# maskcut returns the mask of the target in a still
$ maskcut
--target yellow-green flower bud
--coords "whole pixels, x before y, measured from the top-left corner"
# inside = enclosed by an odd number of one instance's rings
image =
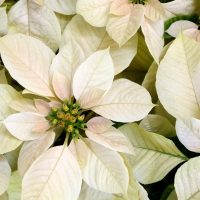
[[[71,115],[69,120],[71,123],[75,123],[76,121],[76,117],[72,116]]]
[[[54,107],[51,108],[52,112],[57,112],[58,110],[58,108]]]
[[[68,125],[67,130],[67,132],[72,133],[74,129],[73,126],[74,125]]]
[[[63,109],[65,112],[69,111],[69,107],[65,104],[63,104]]]
[[[65,126],[65,122],[61,121],[60,120],[59,125],[60,127],[64,128]]]
[[[57,119],[53,119],[52,123],[53,125],[57,125],[58,121]]]
[[[82,122],[85,118],[85,115],[80,115],[79,117],[78,115],[78,120]]]
[[[63,119],[65,116],[64,112],[59,111],[58,113],[57,111],[57,116],[59,119]]]
[[[71,114],[76,115],[78,113],[78,109],[76,108],[72,110],[71,113]]]
[[[86,127],[85,126],[85,123],[81,123],[80,126],[82,128]]]
[[[79,134],[79,130],[77,129],[75,129],[74,132],[77,136]]]

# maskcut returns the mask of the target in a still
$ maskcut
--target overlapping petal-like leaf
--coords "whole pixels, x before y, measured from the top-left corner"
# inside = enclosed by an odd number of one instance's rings
[[[179,168],[175,176],[175,188],[177,195],[178,199],[182,200],[186,200],[190,199],[191,200],[195,200],[200,198],[200,178],[199,167],[200,157],[196,157],[191,159]]]
[[[58,49],[59,44],[61,37],[61,30],[60,25],[54,12],[46,6],[44,5],[37,5],[39,4],[32,0],[20,0],[12,7],[8,14],[9,26],[9,32],[12,33],[20,33],[27,34],[34,37],[39,38],[43,41],[55,51]]]
[[[40,138],[33,141],[29,141],[24,143],[20,151],[18,161],[18,170],[21,176],[23,176],[28,169],[36,159],[38,157],[44,152],[53,144],[55,137],[55,133],[53,132],[47,132],[45,135]]]
[[[126,79],[119,79],[115,81],[114,82],[112,86],[112,87],[106,94],[98,103],[96,106],[92,107],[92,110],[106,118],[116,121],[123,122],[129,122],[138,121],[145,117],[150,111],[153,107],[154,106],[151,101],[151,98],[149,94],[146,90],[146,89],[137,84],[130,81]]]
[[[81,16],[77,15],[73,17],[73,18],[67,26],[63,34],[61,45],[61,47],[65,45],[69,41],[72,39],[76,41],[81,47],[82,48],[84,53],[85,53],[85,57],[87,57],[96,51],[104,49],[110,47],[110,54],[113,60],[114,65],[115,69],[115,74],[117,74],[126,68],[127,68],[131,61],[134,57],[137,51],[137,34],[133,37],[122,46],[121,47],[115,42],[109,36],[106,32],[105,28],[97,28],[92,26],[86,22],[84,20]]]
[[[45,44],[38,40],[21,34],[17,34],[15,35],[9,35],[4,37],[0,39],[0,49],[1,57],[3,61],[5,66],[8,70],[13,78],[19,82],[23,86],[27,89],[37,94],[47,96],[53,96],[53,94],[50,83],[49,78],[49,73],[50,67],[54,54]],[[31,85],[30,83],[31,80]]]
[[[77,152],[77,158],[81,167],[83,179],[88,185],[95,189],[108,193],[126,193],[128,188],[129,179],[128,175],[128,171],[124,162],[121,156],[117,153],[89,140],[78,140],[75,144],[76,154]]]
[[[153,133],[145,131],[136,124],[126,124],[119,128],[130,140],[136,152],[136,156],[131,158],[134,170],[135,175],[137,180],[143,184],[147,184],[159,181],[160,180],[165,177],[168,172],[180,163],[186,161],[187,157],[180,152],[172,141],[160,135]],[[164,168],[160,167],[164,164],[165,166]]]
[[[30,199],[35,200],[39,199],[43,200],[47,198],[50,200],[61,199],[71,200],[75,200],[78,198],[81,187],[82,179],[80,170],[77,162],[67,147],[63,146],[58,146],[52,148],[46,152],[41,155],[31,166],[25,175],[22,182],[22,200],[28,200]]]
[[[158,69],[156,86],[159,98],[161,102],[168,112],[175,117],[180,119],[184,117],[191,117],[200,118],[200,95],[199,84],[200,64],[200,60],[197,52],[200,52],[200,44],[193,40],[187,37],[180,35],[172,44],[169,48]]]

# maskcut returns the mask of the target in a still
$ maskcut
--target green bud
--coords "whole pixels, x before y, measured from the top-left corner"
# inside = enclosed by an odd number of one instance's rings
[[[59,119],[63,119],[65,117],[65,113],[63,112],[59,112],[61,111],[57,112],[57,116]]]
[[[58,110],[58,108],[54,107],[52,107],[51,110],[53,112],[57,112]]]
[[[77,129],[75,129],[74,132],[77,136],[79,134],[79,130]]]
[[[75,123],[76,121],[76,117],[72,116],[70,116],[69,120],[71,123]]]
[[[60,120],[59,125],[60,127],[65,128],[65,122],[61,121]]]
[[[57,125],[58,121],[57,119],[53,119],[52,123],[53,125]]]
[[[82,116],[78,116],[78,120],[82,122],[84,120],[85,116],[86,115],[80,115]]]
[[[67,130],[67,132],[72,133],[74,129],[73,126],[74,125],[68,125]]]
[[[81,128],[85,128],[85,123],[81,123],[80,126]]]
[[[63,109],[65,112],[69,111],[69,107],[65,104],[63,104]]]
[[[72,110],[71,109],[71,114],[76,115],[78,113],[78,109],[76,108]]]

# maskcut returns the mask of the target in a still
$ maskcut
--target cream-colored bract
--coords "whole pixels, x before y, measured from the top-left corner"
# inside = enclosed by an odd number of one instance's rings
[[[182,154],[175,145],[172,141],[162,136],[155,133],[148,132],[143,129],[136,124],[127,124],[120,127],[119,130],[127,136],[131,142],[134,148],[136,155],[135,157],[129,157],[132,163],[133,168],[136,179],[141,183],[145,184],[149,184],[160,180],[165,177],[167,173],[171,171],[172,169],[180,163],[186,161],[187,157]],[[165,167],[160,167],[164,163]],[[152,163],[156,163],[156,165],[152,165]]]
[[[54,11],[64,15],[71,15],[76,13],[76,0],[55,0],[57,1],[53,0],[45,0],[45,4]]]
[[[175,188],[178,199],[183,200],[188,200],[188,199],[192,200],[196,200],[200,198],[200,175],[199,171],[200,161],[200,157],[196,157],[191,159],[180,167],[177,172],[175,176]]]
[[[147,18],[145,18],[145,19],[143,22],[141,27],[144,35],[145,36],[145,40],[151,54],[156,62],[157,63],[159,63],[160,58],[164,45],[163,35],[164,33],[164,24],[162,20],[156,21],[152,21]]]
[[[196,53],[200,51],[200,44],[193,40],[181,34],[172,44],[169,48],[166,54],[160,64],[159,68],[158,68],[156,85],[158,96],[161,102],[167,111],[173,116],[179,119],[187,117],[188,118],[192,117],[196,118],[200,118],[200,89],[199,85],[200,65],[200,61],[198,53]]]
[[[27,34],[34,37],[38,38],[45,42],[52,50],[56,51],[58,48],[61,37],[61,28],[56,16],[54,12],[46,6],[44,5],[42,6],[32,0],[20,0],[11,8],[8,14],[9,32],[10,34],[15,33],[20,33]]]
[[[94,105],[95,105],[98,100],[99,102],[99,98],[96,98],[95,94],[94,96],[93,94],[97,92],[100,94],[100,99],[103,94],[104,94],[110,89],[113,81],[114,75],[114,71],[113,62],[111,57],[109,53],[109,49],[105,50],[98,51],[94,53],[82,63],[76,71],[74,75],[73,84],[73,89],[74,97],[79,101],[82,108],[89,108]]]
[[[84,53],[86,59],[89,55],[90,55],[96,51],[104,49],[110,47],[110,54],[113,60],[115,72],[115,74],[117,74],[127,68],[137,52],[137,40],[138,42],[137,34],[133,37],[124,45],[120,47],[119,46],[115,41],[111,39],[109,35],[106,33],[106,29],[104,28],[100,28],[94,27],[87,23],[80,15],[75,15],[70,22],[66,27],[62,37],[61,44],[61,48],[69,41],[74,40],[80,45]],[[82,57],[80,55],[80,57],[78,60]]]
[[[105,26],[109,17],[109,14],[110,6],[113,0],[100,0],[102,1],[94,0],[90,1],[86,0],[78,0],[76,5],[76,9],[77,13],[82,15],[90,24],[97,27],[101,27]]]
[[[95,117],[93,118],[87,122],[87,129],[85,133],[89,139],[106,147],[110,149],[115,151],[122,152],[130,154],[134,154],[134,150],[131,143],[130,142],[127,137],[124,136],[119,130],[112,126],[113,124],[111,121],[102,117]]]
[[[174,14],[170,16],[172,17],[174,15],[178,15],[185,14],[185,15],[190,14],[195,10],[195,4],[196,4],[194,0],[173,0],[173,1],[163,4],[164,7],[169,13]]]
[[[141,86],[126,79],[119,79],[115,81],[114,82],[111,88],[104,97],[100,100],[96,106],[92,107],[92,110],[101,115],[107,118],[115,121],[126,122],[130,122],[137,121],[145,117],[146,113],[142,111],[145,110],[148,112],[155,106],[151,103],[151,98],[148,92],[142,87]]]
[[[78,160],[79,160],[82,173],[83,179],[87,184],[95,189],[108,193],[120,193],[125,194],[128,188],[129,178],[128,171],[124,162],[121,156],[116,152],[110,150],[102,146],[87,139],[83,140],[78,140],[75,144],[76,151]]]
[[[81,187],[82,180],[81,173],[79,166],[76,160],[73,156],[69,149],[65,146],[58,146],[50,149],[41,155],[31,166],[25,175],[22,182],[22,200],[38,199],[43,200],[47,199],[52,200],[58,199],[73,200],[77,200]]]
[[[120,46],[124,45],[137,31],[139,28],[144,18],[144,7],[141,5],[136,5],[132,6],[130,11],[124,15],[112,15],[110,16],[106,26],[106,29],[111,38],[116,41],[119,45]],[[116,1],[112,2],[115,3],[115,2]]]
[[[177,21],[170,25],[170,27],[165,31],[169,34],[174,37],[177,37],[179,34],[180,33],[188,29],[195,29],[193,30],[197,29],[196,30],[198,29],[198,25],[195,24],[195,23],[185,20],[181,20]]]
[[[0,139],[1,143],[0,148],[0,154],[3,154],[11,151],[17,148],[22,142],[16,138],[11,135],[5,127],[3,123],[3,120],[10,115],[14,113],[15,113],[15,111],[9,107],[12,100],[14,99],[18,99],[22,96],[19,93],[10,86],[6,84],[0,84],[0,91],[1,95],[0,102]]]
[[[181,120],[177,120],[176,123],[176,128],[177,136],[180,141],[188,150],[199,153],[200,151],[200,120],[195,118],[182,118]]]
[[[50,84],[49,77],[49,73],[50,67],[52,60],[55,56],[51,49],[50,49],[43,43],[37,39],[20,34],[11,35],[1,38],[0,42],[0,46],[1,56],[4,64],[10,73],[12,77],[16,80],[23,86],[27,89],[39,95],[54,96]],[[30,83],[31,80],[31,85]]]
[[[36,159],[38,157],[49,148],[53,143],[55,138],[55,134],[52,130],[51,132],[48,132],[40,138],[33,141],[29,141],[24,143],[20,150],[18,160],[18,170],[20,175],[23,176],[26,172],[28,169]]]

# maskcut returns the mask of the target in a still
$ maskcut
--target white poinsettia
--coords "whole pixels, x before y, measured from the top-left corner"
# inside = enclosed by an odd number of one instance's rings
[[[0,53],[5,66],[13,78],[16,80],[30,92],[45,97],[40,99],[34,99],[34,106],[32,103],[24,108],[24,102],[16,101],[11,104],[12,108],[17,109],[18,113],[10,115],[4,120],[4,124],[13,136],[23,141],[27,141],[39,139],[45,134],[50,134],[56,128],[61,128],[66,135],[66,140],[64,145],[51,148],[43,153],[35,162],[27,156],[28,160],[27,165],[19,164],[24,168],[18,170],[25,174],[22,185],[22,199],[45,199],[47,194],[50,199],[76,199],[80,191],[82,177],[88,185],[98,190],[109,193],[127,193],[129,179],[127,169],[122,158],[116,151],[132,154],[134,153],[133,147],[129,141],[118,129],[114,128],[112,120],[118,122],[128,122],[137,121],[145,117],[153,107],[150,96],[146,89],[137,84],[125,79],[118,79],[113,82],[114,74],[114,69],[113,62],[108,49],[98,51],[89,56],[84,62],[84,53],[80,46],[72,40],[67,43],[56,56],[43,42],[34,38],[20,34],[6,36],[0,39]],[[51,190],[51,186],[59,183],[59,187],[54,191]],[[23,151],[21,154],[32,156],[30,152]],[[69,138],[71,140],[70,151],[67,146]],[[29,145],[34,146],[34,143]]]
[[[164,45],[163,32],[164,34],[164,24],[163,20],[170,16],[171,14],[168,10],[164,8],[163,4],[156,0],[105,0],[101,1],[95,0],[90,1],[84,0],[77,0],[77,12],[83,16],[85,20],[94,26],[101,27],[106,26],[107,31],[111,38],[115,40],[120,46],[126,43],[138,30],[141,27],[149,50],[156,61],[159,62],[159,58]]]

